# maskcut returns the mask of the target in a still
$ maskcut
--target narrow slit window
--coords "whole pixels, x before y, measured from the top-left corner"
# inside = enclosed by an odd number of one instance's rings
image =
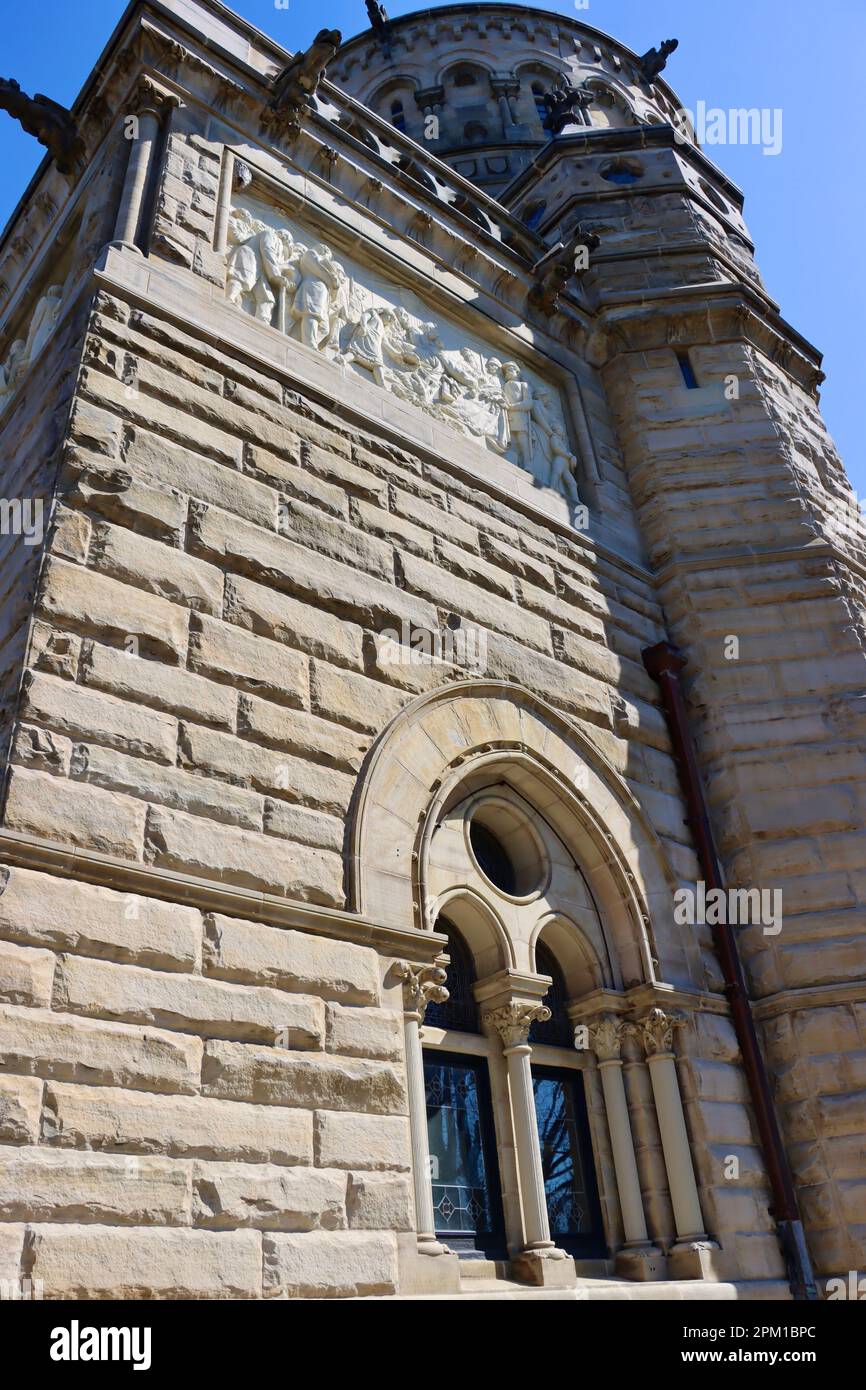
[[[691,362],[688,352],[676,352],[677,361],[678,361],[685,386],[689,389],[698,389],[699,384],[693,368]]]

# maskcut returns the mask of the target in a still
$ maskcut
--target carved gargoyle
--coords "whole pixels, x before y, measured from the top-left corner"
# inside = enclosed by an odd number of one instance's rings
[[[85,147],[74,119],[68,110],[40,93],[28,98],[14,79],[0,79],[0,109],[4,109],[19,122],[26,133],[34,137],[48,150],[60,173],[69,176],[79,173],[85,160]]]
[[[572,277],[582,275],[587,268],[588,253],[596,249],[600,243],[600,238],[594,233],[585,230],[578,224],[567,243],[560,243],[545,254],[533,267],[535,280],[528,297],[533,306],[549,316],[559,309],[559,299]]]
[[[388,17],[384,5],[377,0],[365,0],[367,13],[370,21],[371,26],[376,33],[381,35],[384,34],[388,24]]]
[[[646,85],[651,86],[666,66],[667,58],[678,48],[678,39],[664,40],[659,48],[652,48],[639,59],[641,75]]]
[[[546,121],[547,127],[553,135],[559,134],[565,126],[580,120],[575,113],[585,110],[595,99],[594,95],[583,86],[576,88],[570,85],[564,85],[555,88],[551,91],[544,94],[543,100],[547,114]]]
[[[322,29],[316,36],[313,42],[307,50],[297,52],[288,64],[273,80],[273,93],[270,104],[273,109],[282,113],[297,113],[306,105],[312,105],[314,96],[328,64],[336,55],[342,40],[341,31]]]

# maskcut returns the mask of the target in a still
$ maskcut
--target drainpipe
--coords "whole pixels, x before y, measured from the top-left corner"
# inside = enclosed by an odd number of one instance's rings
[[[736,939],[728,921],[712,926],[714,943],[722,969],[725,993],[729,1003],[758,1127],[762,1151],[773,1194],[772,1209],[794,1299],[810,1302],[819,1299],[785,1148],[782,1141],[764,1059],[760,1049]],[[669,642],[663,642],[643,650],[643,662],[649,674],[659,685],[696,846],[705,880],[709,888],[724,889],[724,882],[715,844],[680,680],[687,659]]]

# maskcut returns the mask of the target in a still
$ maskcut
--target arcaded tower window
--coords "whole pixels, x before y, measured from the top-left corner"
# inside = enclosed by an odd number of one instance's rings
[[[406,123],[403,102],[398,99],[391,102],[390,113],[391,121],[395,128],[403,132],[406,132]]]

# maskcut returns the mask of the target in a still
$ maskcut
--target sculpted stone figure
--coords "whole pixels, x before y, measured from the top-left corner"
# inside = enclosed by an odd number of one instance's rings
[[[37,302],[32,314],[25,338],[16,340],[10,346],[5,363],[0,366],[0,414],[2,414],[29,366],[37,361],[50,338],[59,317],[64,286],[55,285],[48,288]]]
[[[445,347],[439,326],[410,313],[404,304],[382,302],[388,287],[373,292],[349,273],[324,242],[306,246],[289,231],[268,225],[243,205],[230,215],[226,258],[226,294],[231,303],[345,366],[367,376],[377,385],[528,470],[540,486],[554,488],[576,505],[579,501],[573,471],[576,461],[569,447],[565,426],[553,393],[530,383],[518,361],[504,363],[469,344]]]
[[[48,150],[61,174],[75,175],[83,165],[85,154],[84,142],[79,135],[75,121],[67,109],[41,94],[28,97],[14,79],[0,79],[0,109],[4,109],[19,122],[26,133],[33,136]]]
[[[321,29],[308,49],[295,54],[287,65],[273,80],[273,94],[270,105],[276,110],[295,111],[311,103],[328,63],[334,58],[342,41],[341,33],[337,30]]]
[[[678,48],[678,39],[664,40],[659,48],[651,48],[639,59],[641,75],[649,87],[665,68],[668,56]]]
[[[564,85],[544,94],[543,100],[547,114],[547,128],[555,135],[560,133],[566,125],[586,123],[584,113],[595,99],[594,95],[583,86],[576,88],[569,85]]]

